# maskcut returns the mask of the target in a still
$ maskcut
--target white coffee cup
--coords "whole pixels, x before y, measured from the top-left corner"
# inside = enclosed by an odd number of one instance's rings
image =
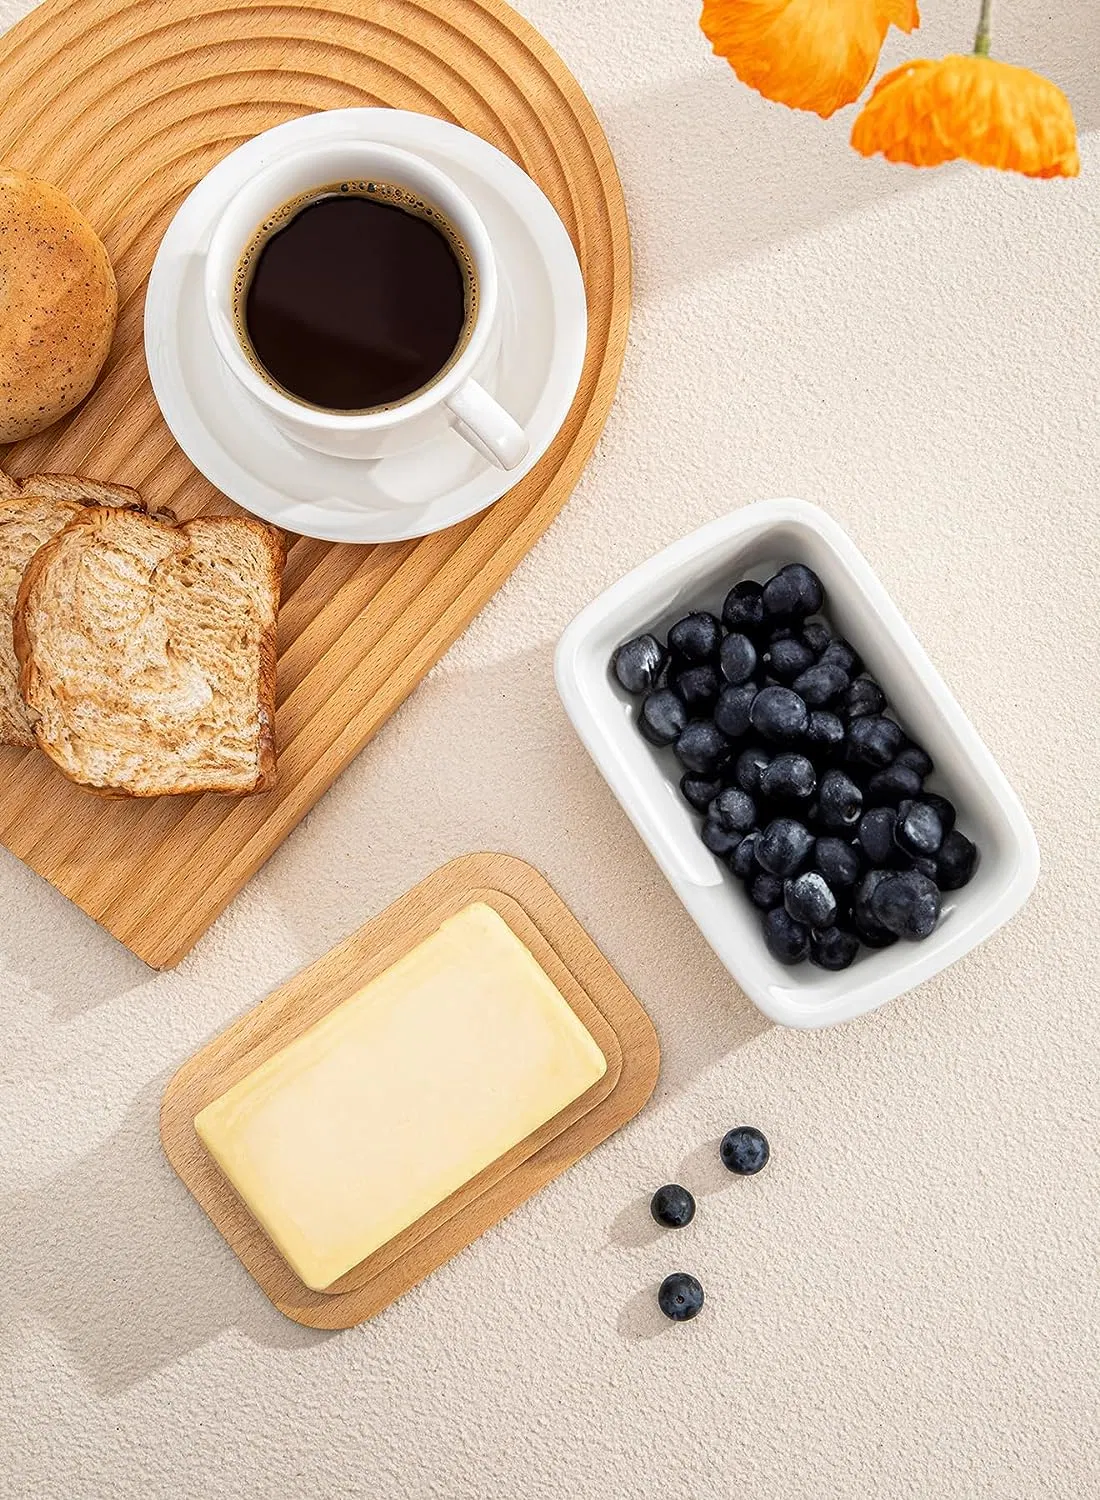
[[[334,141],[312,144],[291,152],[252,177],[230,200],[213,229],[204,267],[205,304],[217,350],[230,372],[285,435],[301,445],[332,456],[374,458],[417,448],[449,425],[487,460],[506,470],[519,466],[530,447],[524,430],[473,376],[491,359],[498,340],[498,278],[494,253],[484,224],[468,198],[444,172],[408,151],[369,141]],[[235,275],[243,254],[268,215],[309,190],[349,179],[381,181],[399,185],[430,201],[452,225],[470,253],[479,291],[473,324],[460,355],[433,384],[384,409],[362,413],[328,412],[298,401],[264,379],[247,355],[238,336],[234,304]]]

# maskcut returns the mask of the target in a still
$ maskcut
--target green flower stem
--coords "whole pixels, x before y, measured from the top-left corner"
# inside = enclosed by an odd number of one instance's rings
[[[982,0],[980,13],[974,46],[974,55],[988,57],[990,53],[991,36],[990,21],[992,6],[992,0]]]

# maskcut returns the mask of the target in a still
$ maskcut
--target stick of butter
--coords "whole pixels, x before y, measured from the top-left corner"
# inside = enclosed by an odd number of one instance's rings
[[[569,1105],[604,1075],[607,1062],[591,1035],[523,943],[491,907],[472,904],[199,1113],[194,1123],[201,1140],[291,1268],[310,1289],[321,1291]]]

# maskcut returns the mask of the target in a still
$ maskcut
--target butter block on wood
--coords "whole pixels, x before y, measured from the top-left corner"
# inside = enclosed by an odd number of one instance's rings
[[[558,989],[497,912],[477,902],[446,921],[437,931],[199,1113],[194,1128],[220,1168],[297,1276],[313,1291],[323,1290],[570,1104],[602,1077],[608,1065],[597,1044]]]

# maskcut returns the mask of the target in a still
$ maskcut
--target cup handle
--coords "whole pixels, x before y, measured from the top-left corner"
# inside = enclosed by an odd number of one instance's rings
[[[468,378],[445,402],[454,420],[455,431],[488,461],[505,470],[514,469],[522,463],[529,451],[529,442],[526,433],[504,408],[475,381]]]

